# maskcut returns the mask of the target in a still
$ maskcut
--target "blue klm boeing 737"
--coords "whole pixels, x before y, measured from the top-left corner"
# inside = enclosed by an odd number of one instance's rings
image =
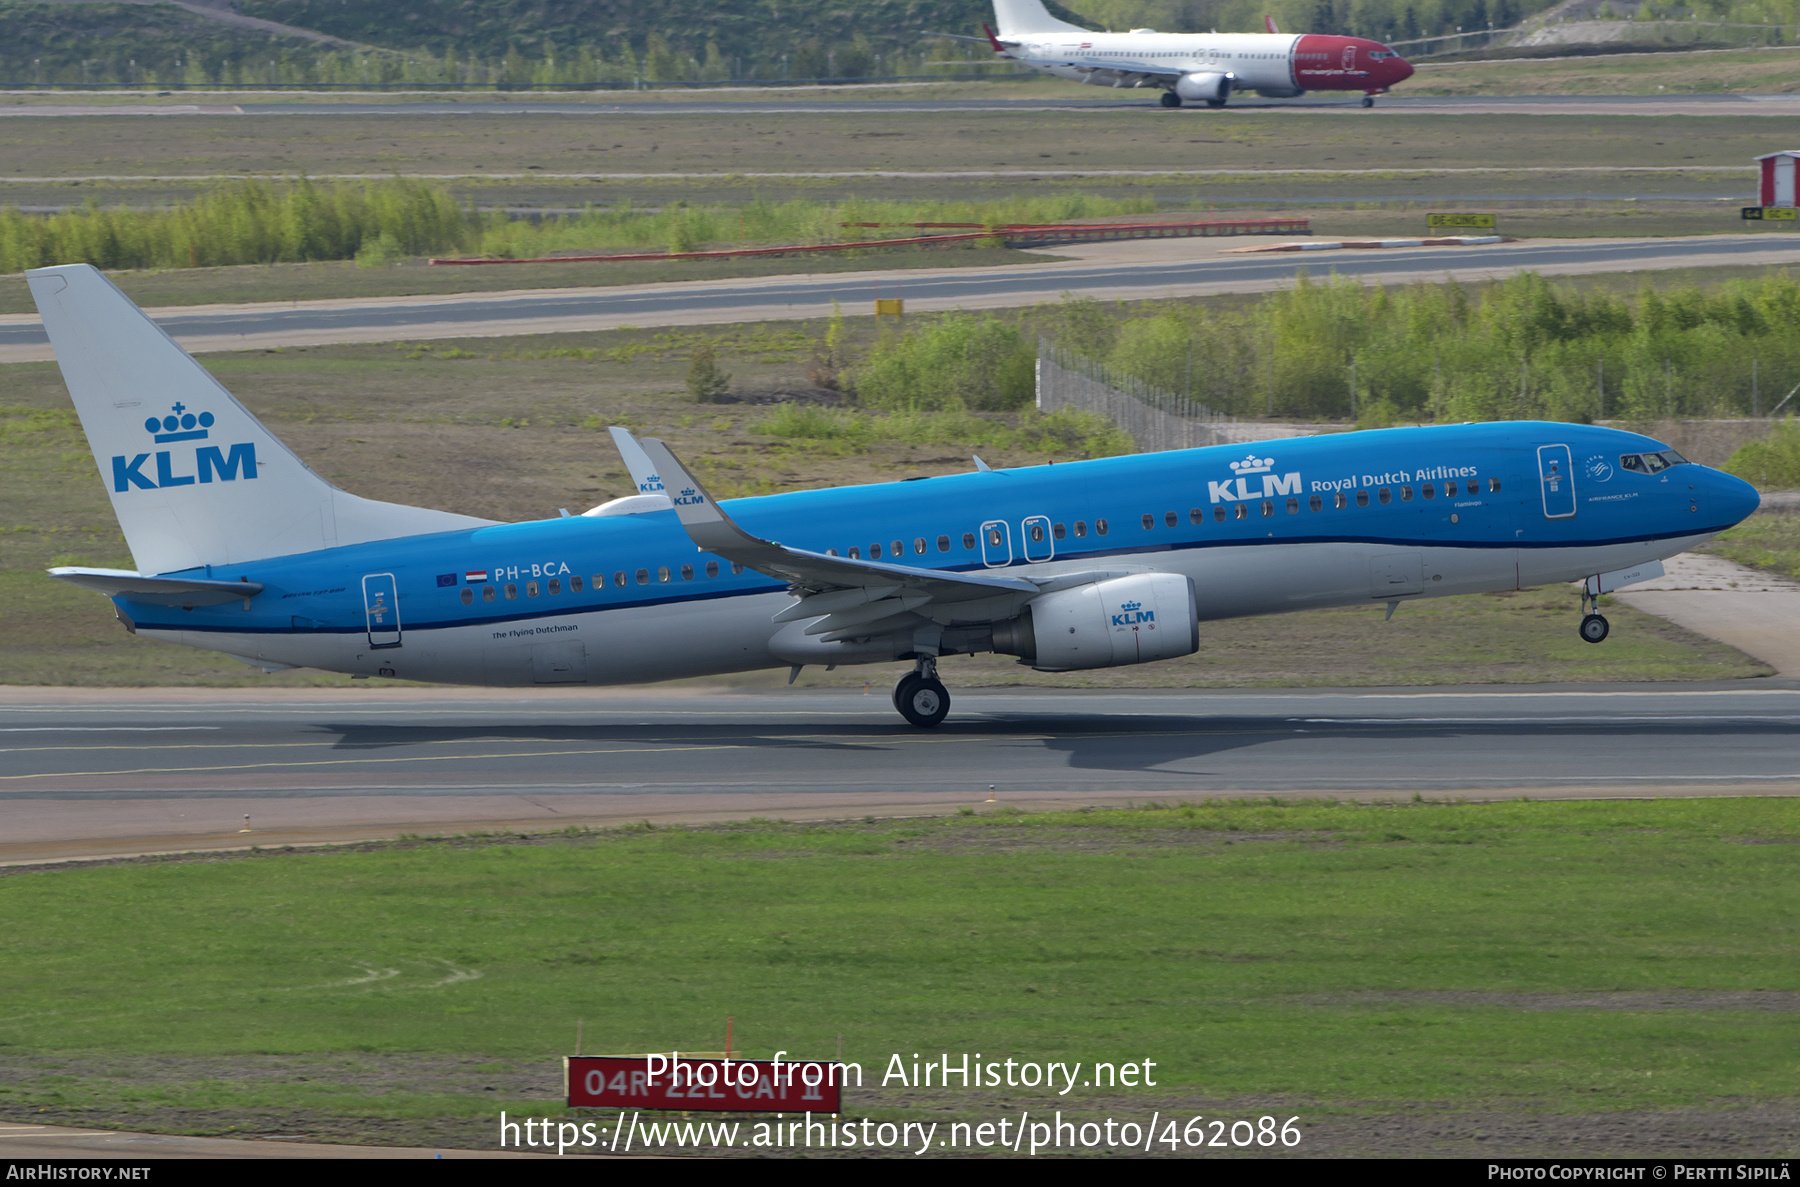
[[[500,686],[644,682],[780,666],[913,662],[893,692],[897,710],[918,727],[941,722],[950,702],[935,668],[941,656],[995,650],[1047,672],[1099,668],[1194,654],[1210,620],[1317,607],[1384,603],[1583,579],[1581,637],[1600,642],[1608,625],[1589,605],[1602,592],[1661,572],[1660,562],[1741,521],[1759,505],[1753,488],[1639,435],[1592,426],[1525,422],[1406,428],[1181,451],[715,502],[660,441],[620,437],[641,492],[578,515],[514,525],[358,498],[323,481],[96,270],[83,265],[38,269],[27,277],[138,570],[51,569],[52,576],[109,595],[128,631],[223,652],[266,670],[305,666],[353,674]]]

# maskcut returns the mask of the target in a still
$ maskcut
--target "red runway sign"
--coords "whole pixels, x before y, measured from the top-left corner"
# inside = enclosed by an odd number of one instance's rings
[[[844,1065],[833,1061],[773,1061],[683,1057],[677,1053],[628,1056],[565,1057],[565,1090],[568,1106],[705,1111],[807,1112],[839,1113]]]

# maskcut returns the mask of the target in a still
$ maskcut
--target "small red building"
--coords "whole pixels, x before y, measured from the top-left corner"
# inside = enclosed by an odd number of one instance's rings
[[[1762,207],[1796,207],[1796,160],[1800,158],[1800,150],[1786,150],[1757,157],[1761,167],[1760,203]]]

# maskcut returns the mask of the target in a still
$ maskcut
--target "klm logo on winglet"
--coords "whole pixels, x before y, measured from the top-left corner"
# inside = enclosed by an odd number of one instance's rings
[[[1141,602],[1133,601],[1121,604],[1121,612],[1111,615],[1111,624],[1117,627],[1130,626],[1155,623],[1155,612],[1151,610],[1143,610]]]
[[[166,449],[154,451],[154,477],[145,473],[144,468],[151,460],[152,453],[140,453],[128,460],[123,454],[111,458],[115,493],[123,493],[134,488],[149,490],[211,483],[215,480],[234,481],[240,476],[254,480],[258,475],[254,443],[237,443],[225,448],[213,445],[197,446],[190,465],[183,449],[180,468],[191,472],[177,473],[176,451]],[[206,440],[216,420],[211,412],[191,413],[184,404],[176,402],[168,416],[146,418],[144,427],[158,445]]]
[[[665,489],[661,477],[653,473],[645,476],[644,482],[639,483],[639,494],[647,494],[664,493]]]
[[[694,488],[684,488],[672,500],[676,506],[692,506],[704,504],[707,500]]]
[[[1294,471],[1281,476],[1273,473],[1274,459],[1265,457],[1259,458],[1253,453],[1241,461],[1230,463],[1236,478],[1223,481],[1209,480],[1210,503],[1234,502],[1285,495],[1297,495],[1301,489],[1301,474]],[[1261,475],[1260,490],[1253,490],[1249,485],[1249,478]]]

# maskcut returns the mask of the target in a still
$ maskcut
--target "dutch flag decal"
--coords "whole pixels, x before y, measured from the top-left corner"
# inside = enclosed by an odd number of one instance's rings
[[[465,574],[465,582],[469,584],[476,584],[488,581],[488,573],[485,569],[476,571],[467,571]]]

